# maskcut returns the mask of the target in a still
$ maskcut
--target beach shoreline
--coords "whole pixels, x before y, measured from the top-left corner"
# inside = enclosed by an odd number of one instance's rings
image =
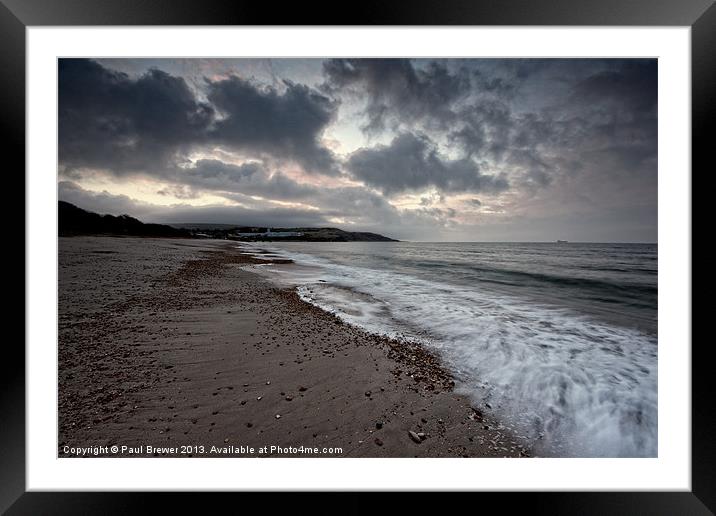
[[[466,397],[453,392],[454,380],[438,358],[419,345],[372,335],[300,299],[294,289],[282,288],[245,267],[268,262],[241,252],[233,241],[144,238],[73,237],[59,239],[58,456],[152,457],[518,457],[532,454],[491,416],[473,408]]]

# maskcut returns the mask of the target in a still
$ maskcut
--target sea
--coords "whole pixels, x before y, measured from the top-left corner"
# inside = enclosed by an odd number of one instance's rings
[[[654,244],[538,243],[290,242],[239,243],[240,247],[264,258],[279,257],[293,259],[294,265],[269,265],[256,268],[281,284],[294,286],[302,299],[370,332],[417,341],[438,355],[456,379],[456,391],[469,397],[474,406],[493,415],[539,456],[578,457],[657,457],[658,247]]]

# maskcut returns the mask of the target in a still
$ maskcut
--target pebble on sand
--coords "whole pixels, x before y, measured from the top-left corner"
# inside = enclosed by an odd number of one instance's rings
[[[415,443],[420,444],[422,441],[418,434],[413,431],[410,431],[408,432],[410,437]]]

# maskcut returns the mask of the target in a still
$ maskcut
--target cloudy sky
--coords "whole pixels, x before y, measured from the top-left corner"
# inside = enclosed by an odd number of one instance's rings
[[[132,215],[146,222],[194,222],[281,226],[334,226],[348,230],[373,231],[404,240],[453,241],[657,241],[657,60],[619,59],[59,59],[59,198],[95,212]]]

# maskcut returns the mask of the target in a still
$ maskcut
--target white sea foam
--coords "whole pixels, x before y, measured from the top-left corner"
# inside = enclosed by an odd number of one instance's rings
[[[273,249],[277,253],[293,258],[299,266],[266,268],[262,272],[280,276],[296,285],[301,298],[369,331],[418,339],[438,353],[455,375],[458,391],[469,395],[476,406],[493,413],[531,444],[536,454],[564,456],[657,456],[657,345],[655,336],[589,318],[569,310],[482,289],[477,285],[446,285],[393,271],[336,264],[315,256]]]

